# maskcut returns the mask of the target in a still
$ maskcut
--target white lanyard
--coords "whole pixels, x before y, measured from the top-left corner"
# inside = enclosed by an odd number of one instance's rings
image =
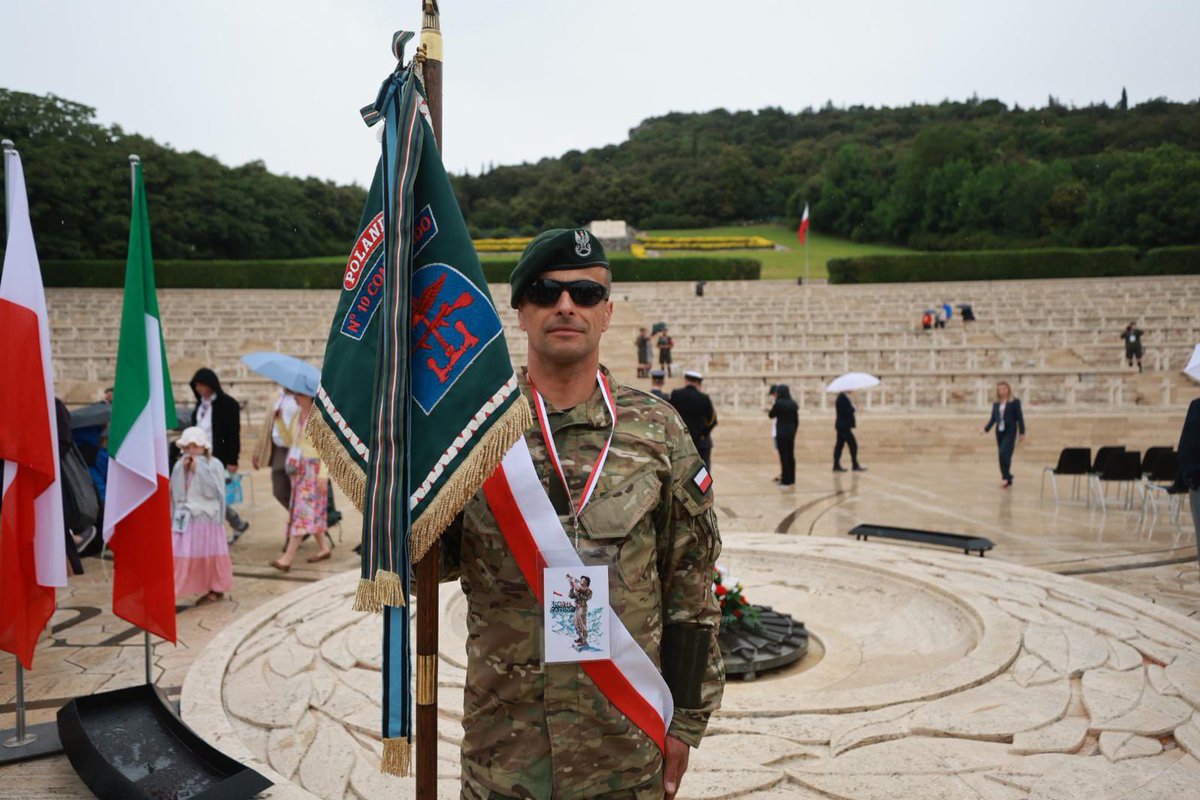
[[[562,483],[573,512],[573,522],[577,538],[578,532],[578,520],[594,491],[605,462],[615,431],[616,416],[610,388],[602,373],[597,370],[597,382],[613,423],[608,438],[585,484],[579,503],[576,507],[571,496],[571,490],[560,461],[550,427],[544,400],[530,379],[530,384],[539,425],[551,461]]]

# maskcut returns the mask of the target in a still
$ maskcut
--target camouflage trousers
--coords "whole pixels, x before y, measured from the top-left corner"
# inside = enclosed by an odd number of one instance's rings
[[[600,795],[592,795],[588,800],[661,800],[664,796],[661,771],[654,779],[640,786]],[[527,795],[513,797],[496,792],[484,787],[464,776],[462,780],[460,800],[524,800],[533,796]],[[538,797],[532,800],[550,800]]]

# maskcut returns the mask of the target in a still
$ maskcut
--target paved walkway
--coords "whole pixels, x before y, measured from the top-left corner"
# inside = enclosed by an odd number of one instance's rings
[[[1027,567],[914,548],[818,538],[749,534],[736,536],[724,559],[756,602],[793,610],[809,621],[820,646],[807,666],[751,682],[732,683],[683,784],[684,796],[709,798],[830,797],[881,800],[895,798],[1180,798],[1200,782],[1200,623],[1119,592]],[[253,764],[277,783],[272,798],[412,798],[414,785],[379,774],[378,712],[381,695],[379,619],[350,612],[357,575],[348,572],[269,603],[222,631],[194,664],[183,689],[183,715],[197,731],[235,757]],[[441,593],[442,645],[439,680],[439,798],[458,797],[458,753],[464,674],[465,599],[450,585]]]
[[[1162,699],[1172,722],[1195,697],[1179,696],[1188,685],[1195,635],[1182,618],[1200,619],[1200,579],[1193,536],[1161,514],[1156,524],[1139,526],[1137,511],[1113,510],[1106,517],[1076,501],[1059,507],[1037,498],[1038,464],[1017,460],[1017,487],[1011,492],[998,491],[991,459],[921,456],[906,463],[896,459],[868,461],[868,474],[835,476],[827,472],[823,459],[801,457],[797,487],[783,491],[770,483],[773,465],[746,455],[726,464],[718,454],[716,469],[719,511],[729,564],[746,582],[755,602],[771,602],[806,619],[828,649],[823,660],[786,676],[730,687],[726,706],[713,731],[724,731],[696,754],[692,774],[684,786],[685,796],[709,796],[719,780],[752,797],[800,797],[817,790],[841,797],[877,797],[882,790],[869,770],[883,758],[946,765],[925,792],[894,785],[893,796],[962,797],[968,784],[984,797],[1073,797],[1054,792],[1057,770],[1082,774],[1080,786],[1111,779],[1116,787],[1142,786],[1146,774],[1181,774],[1195,767],[1184,751],[1191,723],[1108,733],[1132,735],[1115,750],[1113,735],[1104,741],[1087,697],[1117,697],[1102,708],[1105,714],[1129,711],[1139,702]],[[976,617],[980,603],[1015,621],[1022,631],[1011,663],[979,686],[1011,686],[1015,697],[1070,689],[1069,700],[1055,719],[1012,719],[984,734],[969,730],[961,737],[934,731],[934,721],[914,712],[931,702],[894,691],[894,683],[870,677],[870,669],[841,677],[848,687],[882,693],[870,710],[832,714],[833,706],[813,707],[817,678],[844,659],[846,641],[883,639],[891,649],[877,651],[915,666],[936,655],[947,670],[987,631],[955,622]],[[160,642],[155,649],[156,681],[173,696],[179,696],[190,667],[216,636],[245,624],[255,612],[277,619],[270,606],[299,609],[298,598],[278,599],[325,577],[340,581],[358,562],[349,550],[357,533],[357,514],[347,513],[344,539],[333,560],[315,565],[300,564],[285,577],[265,565],[282,544],[283,511],[271,500],[265,472],[255,476],[257,500],[245,510],[254,527],[233,550],[237,582],[230,602],[201,607],[180,603],[178,648]],[[139,633],[111,615],[105,564],[88,558],[86,575],[72,580],[27,680],[31,722],[47,721],[70,696],[137,684],[143,671]],[[849,623],[844,635],[833,624],[836,608],[862,600],[850,585],[830,585],[827,575],[805,567],[806,559],[819,557],[865,569],[881,569],[937,588],[870,635]],[[998,548],[985,560],[918,548],[844,542],[846,530],[862,521],[980,533],[994,539]],[[1038,756],[1047,769],[1035,775],[1015,771],[1016,726],[1044,723],[1041,728],[1087,715],[1089,722],[1083,739],[1070,755]],[[0,769],[0,798],[88,796],[62,757]],[[313,657],[302,669],[276,654],[270,680],[293,681],[311,671],[329,670],[339,681],[321,685],[332,692],[345,682],[335,668],[350,674],[338,707],[369,701],[375,676],[356,662],[350,666]],[[753,703],[762,686],[787,699],[790,711],[821,711],[794,719],[818,727],[789,733]],[[335,616],[361,649],[375,638],[366,634],[372,624],[342,613],[350,605],[333,595],[324,611]],[[749,552],[778,548],[795,566],[786,577],[755,572]],[[887,721],[881,741],[838,749],[849,732],[841,723]],[[341,727],[354,741],[327,732],[339,749],[351,743],[370,759],[374,712],[361,711],[371,725]],[[0,658],[0,725],[10,727],[14,685],[13,660]],[[454,773],[454,686],[448,686],[444,697],[447,776]],[[718,762],[738,762],[743,752],[764,757],[738,776],[715,776]],[[725,420],[719,432],[730,439],[759,435],[761,425]],[[332,720],[328,697],[309,697],[301,715]],[[377,786],[382,779],[359,764],[357,754],[346,780]],[[1051,632],[1029,644],[1029,626],[1073,632],[1065,644]],[[1093,623],[1096,611],[1135,626],[1108,630]],[[1017,577],[1003,561],[1038,567],[1037,578]],[[270,765],[304,784],[301,757],[293,767]],[[985,583],[1003,579],[1008,597],[989,597]],[[924,614],[933,614],[945,636],[931,640]],[[855,786],[832,782],[836,777],[865,774]],[[847,767],[824,774],[819,767],[832,759]],[[902,654],[903,642],[918,642],[924,649]],[[930,605],[928,598],[949,592],[950,602]],[[1072,662],[1071,647],[1091,655],[1082,662]],[[1108,673],[1143,675],[1140,694],[1133,679]],[[340,797],[335,779],[321,796]],[[1175,683],[1166,682],[1167,672],[1179,658]],[[245,731],[251,753],[261,735]],[[1062,585],[1052,572],[1078,574]],[[294,619],[297,631],[317,610]],[[1110,652],[1097,664],[1101,639]],[[1089,791],[1089,799],[1123,795]],[[993,703],[967,694],[981,709]],[[1052,733],[1066,737],[1082,723]],[[1113,761],[1103,753],[1137,755]],[[445,667],[442,679],[453,682],[454,671]],[[1012,590],[1011,582],[1041,589]],[[1069,587],[1052,595],[1045,585]],[[1035,671],[1032,657],[1049,666]],[[1051,789],[1032,790],[1036,779]],[[1154,754],[1151,738],[1165,749]],[[1056,708],[1060,694],[1045,701]]]

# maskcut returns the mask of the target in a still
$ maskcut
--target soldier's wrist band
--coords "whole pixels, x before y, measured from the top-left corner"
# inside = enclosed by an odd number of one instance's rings
[[[663,676],[671,692],[675,707],[683,709],[698,709],[702,706],[701,691],[708,665],[710,646],[714,630],[710,627],[691,623],[674,623],[664,627],[661,651]]]

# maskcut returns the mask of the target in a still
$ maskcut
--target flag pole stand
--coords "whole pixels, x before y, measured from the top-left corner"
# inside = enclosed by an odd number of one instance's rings
[[[16,666],[16,700],[15,704],[16,728],[8,731],[0,731],[0,765],[10,764],[61,753],[63,749],[58,735],[57,724],[53,722],[30,726],[26,723],[26,705],[24,683],[24,668],[18,660]]]

